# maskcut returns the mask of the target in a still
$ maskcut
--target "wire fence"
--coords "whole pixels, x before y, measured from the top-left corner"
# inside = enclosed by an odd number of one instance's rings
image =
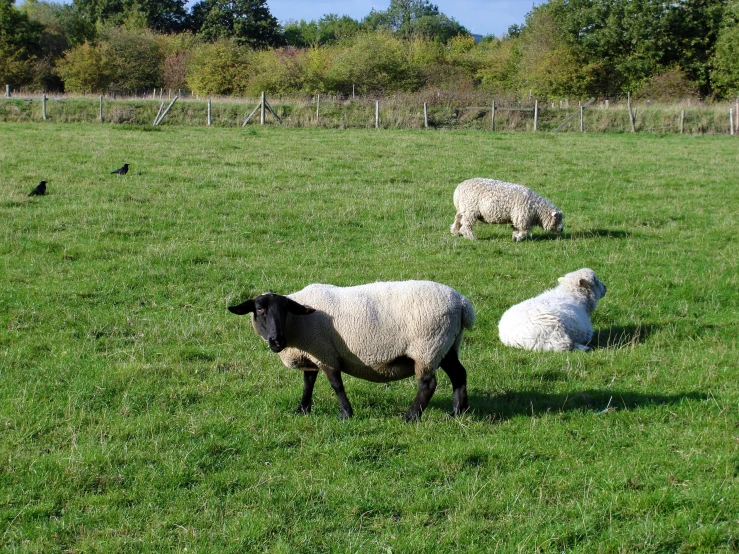
[[[475,129],[493,131],[544,132],[645,132],[663,134],[736,134],[739,127],[739,101],[710,104],[691,100],[670,104],[644,100],[634,103],[628,94],[626,98],[543,101],[533,98],[494,97],[477,92],[437,91],[379,96],[293,95],[262,95],[258,97],[223,97],[201,98],[188,91],[155,89],[131,96],[101,95],[77,95],[15,94],[6,86],[6,95],[0,103],[0,121],[94,122],[112,124],[151,125],[178,125],[232,127],[255,125],[294,127],[416,129]]]

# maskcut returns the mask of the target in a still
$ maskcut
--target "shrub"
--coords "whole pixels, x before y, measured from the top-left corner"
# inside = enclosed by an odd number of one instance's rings
[[[639,97],[655,100],[662,100],[697,98],[699,94],[698,86],[687,78],[684,71],[680,68],[675,68],[656,75],[649,80],[639,93]]]
[[[161,86],[163,78],[164,53],[153,32],[145,29],[129,29],[125,27],[113,27],[105,30],[101,35],[102,40],[101,45],[102,52],[110,71],[111,79],[109,87],[113,92],[128,93],[147,88]]]
[[[186,88],[186,80],[187,66],[190,59],[190,53],[186,52],[181,52],[168,56],[164,59],[163,68],[163,83],[164,87],[172,90]]]
[[[96,93],[105,91],[112,79],[111,71],[100,50],[87,42],[70,49],[58,65],[57,70],[64,82],[65,89],[69,92],[84,93]]]
[[[363,94],[375,92],[414,91],[420,89],[424,83],[422,73],[418,67],[412,63],[411,50],[408,42],[400,40],[388,32],[376,32],[359,34],[352,43],[340,51],[332,68],[330,78],[337,88],[337,92],[351,93],[352,84],[356,85],[358,91]]]
[[[197,94],[202,96],[213,95],[231,95],[245,92],[248,81],[249,59],[248,50],[229,40],[220,40],[213,43],[201,44],[193,50],[186,72],[186,81],[190,89]]]

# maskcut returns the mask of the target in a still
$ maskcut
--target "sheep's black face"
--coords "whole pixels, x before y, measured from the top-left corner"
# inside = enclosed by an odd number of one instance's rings
[[[285,296],[271,293],[266,293],[237,306],[229,307],[230,311],[238,315],[253,313],[253,326],[257,333],[266,341],[273,352],[280,353],[287,345],[286,326],[287,314],[291,313],[295,315],[306,315],[316,310],[300,304]]]

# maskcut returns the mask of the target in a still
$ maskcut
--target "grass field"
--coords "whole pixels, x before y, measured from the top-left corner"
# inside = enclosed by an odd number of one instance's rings
[[[739,550],[739,373],[738,366],[739,157],[735,138],[713,137],[291,129],[160,128],[79,124],[2,123],[0,129],[0,544],[7,552],[436,552],[731,552]],[[438,392],[418,425],[401,421],[415,394],[414,380],[382,385],[344,378],[356,417],[340,422],[336,398],[324,377],[319,377],[311,416],[296,416],[303,378],[283,366],[247,322],[226,312],[226,306],[267,290],[288,294],[314,281],[342,285],[417,278],[441,281],[467,295],[476,307],[477,326],[466,334],[460,357],[469,372],[470,413],[451,420],[451,385],[440,371]],[[555,285],[558,276],[586,265],[596,271],[609,290],[592,317],[597,333],[591,353],[532,353],[506,348],[497,339],[497,321],[507,307]],[[532,241],[512,243],[508,226],[477,226],[475,242],[450,236],[454,185],[471,176],[490,176],[527,185],[554,201],[565,213],[565,232],[560,239],[536,230]],[[49,182],[46,197],[26,197],[41,178]],[[132,168],[125,178],[108,174],[126,161]]]

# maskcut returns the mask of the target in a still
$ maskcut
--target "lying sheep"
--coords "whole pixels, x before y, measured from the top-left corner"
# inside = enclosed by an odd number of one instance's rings
[[[589,350],[587,344],[592,338],[593,330],[590,320],[590,314],[595,308],[597,303],[606,293],[606,286],[600,281],[591,269],[584,268],[559,278],[558,286],[535,297],[513,306],[504,313],[498,325],[500,339],[505,345],[536,351],[550,351]]]
[[[462,234],[466,238],[473,239],[472,226],[475,221],[481,220],[487,223],[511,223],[514,229],[512,237],[514,241],[524,240],[533,226],[539,225],[546,230],[561,233],[563,228],[563,214],[549,201],[524,186],[491,179],[473,178],[460,183],[455,190],[453,197],[456,215],[450,231],[454,235]]]
[[[296,411],[301,414],[311,411],[313,389],[319,369],[325,373],[338,398],[341,418],[352,417],[353,411],[344,390],[341,373],[375,382],[390,382],[415,375],[418,383],[417,395],[405,417],[407,421],[418,420],[427,406],[436,388],[436,371],[440,366],[450,378],[453,389],[453,416],[467,411],[466,371],[457,357],[464,329],[470,329],[474,322],[474,310],[468,299],[450,287],[430,281],[404,281],[400,282],[381,282],[351,287],[314,284],[287,296],[267,293],[228,309],[238,315],[253,313],[252,326],[287,367],[304,370],[304,385],[302,399]]]

